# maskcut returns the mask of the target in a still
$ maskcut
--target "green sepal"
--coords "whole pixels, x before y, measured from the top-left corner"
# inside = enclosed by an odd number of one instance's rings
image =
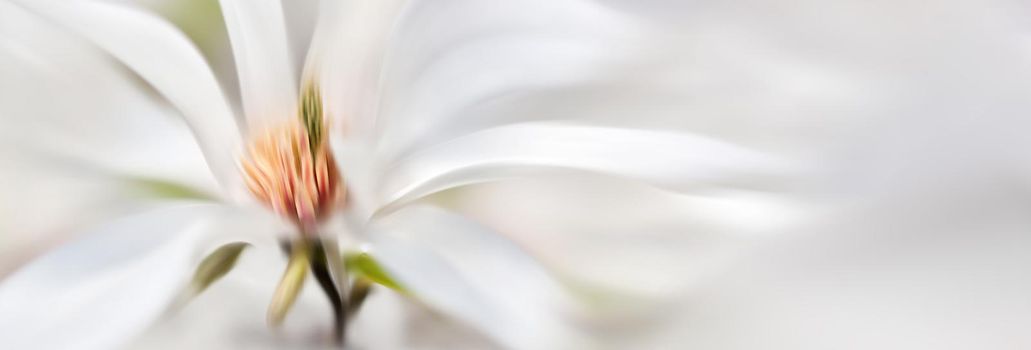
[[[270,326],[274,327],[280,325],[284,320],[286,315],[294,304],[304,284],[308,271],[311,257],[309,247],[305,244],[294,244],[291,251],[288,264],[281,280],[275,291],[267,313],[267,320]]]
[[[345,266],[350,273],[354,274],[356,278],[363,278],[375,283],[391,289],[403,294],[411,294],[402,285],[389,275],[375,259],[369,254],[362,252],[346,253],[344,257]]]
[[[215,282],[225,276],[235,265],[239,257],[243,251],[250,244],[242,242],[236,242],[223,245],[204,258],[198,266],[189,287],[192,295],[198,294],[202,292]]]

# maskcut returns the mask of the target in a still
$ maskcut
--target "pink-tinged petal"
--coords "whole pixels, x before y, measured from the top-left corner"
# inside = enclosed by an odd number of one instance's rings
[[[83,1],[43,1],[15,1],[14,3],[88,40],[116,58],[142,77],[182,113],[193,132],[213,172],[220,182],[234,189],[239,180],[235,167],[235,153],[241,145],[240,135],[231,111],[209,67],[192,43],[175,27],[156,16],[125,6],[103,2]]]
[[[298,86],[295,76],[282,5],[279,0],[220,0],[221,6],[229,35],[238,73],[244,111],[248,121],[249,130],[257,130],[283,120],[296,119],[297,109]]]
[[[629,178],[669,190],[682,191],[721,185],[746,186],[762,186],[791,170],[788,164],[772,156],[740,146],[704,136],[684,133],[539,122],[516,124],[484,130],[430,147],[400,160],[384,170],[380,189],[383,207],[393,207],[435,192],[464,185],[523,176],[531,176],[566,171],[587,171]]]

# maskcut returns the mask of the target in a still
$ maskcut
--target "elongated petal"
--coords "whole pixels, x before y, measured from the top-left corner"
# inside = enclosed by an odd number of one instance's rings
[[[230,39],[238,72],[244,110],[251,130],[265,126],[267,123],[296,117],[298,87],[291,58],[282,6],[279,0],[220,0]]]
[[[385,171],[382,193],[386,206],[393,206],[441,190],[463,185],[524,175],[566,170],[591,171],[639,180],[666,189],[682,191],[705,186],[732,183],[752,184],[786,170],[785,165],[770,156],[712,138],[683,133],[585,126],[540,122],[509,125],[481,131],[437,145],[403,159]]]
[[[510,115],[495,109],[492,105],[535,91],[553,91],[596,82],[628,57],[640,53],[643,39],[639,34],[639,23],[592,0],[532,0],[513,2],[491,2],[472,0],[415,1],[405,11],[390,41],[382,78],[382,104],[376,118],[382,151],[392,156],[480,128],[520,120],[564,117],[543,115]]]
[[[2,1],[0,5],[0,92],[0,179],[0,257],[0,276],[5,275],[46,246],[59,242],[69,235],[135,208],[158,190],[183,189],[183,185],[217,196],[219,187],[193,135],[176,110],[143,86],[142,82],[106,53],[78,34],[61,27],[14,3]],[[149,187],[149,194],[136,190]]]
[[[483,333],[498,343],[517,349],[550,348],[578,348],[583,346],[584,339],[566,323],[561,312],[565,301],[561,286],[532,258],[515,245],[488,229],[446,211],[425,207],[413,207],[400,212],[381,223],[383,231],[373,237],[373,245],[370,253],[419,300]]]
[[[188,261],[199,222],[210,208],[191,207],[149,213],[119,222],[91,233],[84,239],[61,248],[39,259],[13,275],[0,286],[0,324],[7,346],[14,348],[74,348],[94,349],[115,347],[125,335],[140,331],[161,312],[165,304],[176,293],[176,288],[192,270]],[[106,322],[90,321],[102,319]]]
[[[127,7],[109,3],[88,1],[15,1],[20,5],[43,17],[84,37],[114,56],[142,77],[174,105],[183,115],[193,131],[214,173],[224,185],[239,183],[235,168],[235,152],[240,146],[240,138],[232,113],[209,67],[190,41],[173,26],[155,16]]]
[[[151,211],[111,223],[85,235],[79,240],[54,251],[33,262],[0,283],[0,334],[8,348],[67,349],[111,349],[129,340],[161,315],[189,280],[208,249],[230,240],[248,237],[249,232],[225,232],[225,222],[214,221],[227,213],[218,206],[181,204]]]
[[[326,109],[332,119],[339,120],[352,136],[368,136],[375,119],[376,108],[378,101],[382,64],[388,39],[407,0],[323,0],[320,4],[320,15],[305,68],[305,76],[317,80],[322,87],[326,101]]]
[[[110,168],[119,172],[142,177],[159,177],[215,188],[203,157],[187,127],[170,108],[106,53],[78,34],[37,15],[14,3],[2,2],[0,8],[0,73],[4,78],[0,84],[0,117],[4,126],[0,131],[0,141],[16,147],[3,147],[5,151],[31,158],[47,158],[42,153],[79,160],[92,166]],[[17,166],[4,162],[8,171],[17,170]]]
[[[683,195],[654,190],[625,180],[589,174],[572,174],[568,176],[509,180],[467,187],[447,194],[449,205],[485,224],[503,229],[506,235],[561,272],[578,282],[577,290],[591,293],[591,298],[601,304],[598,311],[621,312],[620,307],[635,301],[659,302],[677,296],[723,268],[747,251],[755,242],[778,234],[809,217],[810,211],[785,193],[724,190],[709,191],[700,195]]]

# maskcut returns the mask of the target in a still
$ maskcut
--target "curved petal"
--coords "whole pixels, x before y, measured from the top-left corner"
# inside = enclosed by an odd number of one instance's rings
[[[323,0],[320,4],[320,15],[305,68],[305,75],[318,81],[325,97],[326,109],[330,118],[341,121],[351,134],[358,137],[368,136],[375,119],[375,110],[378,99],[380,74],[388,38],[407,0]]]
[[[621,179],[591,174],[572,174],[568,176],[518,179],[465,187],[447,193],[448,206],[491,227],[495,227],[567,278],[592,292],[592,297],[615,296],[611,308],[598,308],[607,311],[615,311],[628,302],[640,300],[659,303],[690,289],[745,253],[757,241],[785,231],[812,216],[809,208],[785,193],[725,190],[709,191],[702,195],[683,195],[661,191]]]
[[[381,231],[372,236],[371,254],[418,299],[482,332],[493,340],[512,348],[521,349],[546,348],[583,348],[586,340],[563,318],[562,307],[570,307],[561,286],[537,262],[518,247],[490,230],[446,211],[425,207],[412,207],[378,222]]]
[[[221,6],[229,35],[238,73],[244,111],[249,123],[248,130],[254,130],[276,121],[296,117],[298,87],[291,58],[282,6],[279,0],[220,0]]]
[[[0,283],[0,333],[7,347],[15,348],[65,349],[107,349],[116,347],[142,331],[162,314],[189,280],[207,247],[249,236],[249,232],[224,232],[225,224],[214,219],[228,214],[217,205],[176,205],[162,208],[117,221],[88,233],[81,239],[58,249],[33,262]]]
[[[0,176],[0,254],[0,276],[5,275],[45,248],[69,238],[83,228],[110,220],[147,204],[156,192],[139,191],[143,180],[150,184],[178,184],[212,194],[219,194],[219,185],[205,161],[204,155],[180,114],[149,89],[140,89],[143,83],[103,51],[77,34],[50,22],[11,2],[0,1],[0,88]]]
[[[743,147],[698,135],[663,131],[652,131],[539,122],[509,125],[481,131],[437,145],[398,161],[384,172],[381,190],[384,206],[389,208],[432,193],[458,186],[536,173],[563,170],[581,170],[626,177],[671,190],[682,191],[714,184],[757,184],[756,180],[767,180],[787,170],[787,165],[772,157]]]
[[[199,222],[209,211],[211,207],[185,207],[168,210],[159,210],[118,222],[91,233],[84,239],[61,248],[37,260],[11,276],[0,287],[0,325],[7,345],[16,348],[110,348],[116,346],[125,335],[140,331],[153,319],[157,317],[176,292],[176,287],[188,277],[191,269],[187,260],[193,248],[191,242],[200,226]],[[104,318],[105,322],[89,321]]]
[[[390,41],[382,79],[383,98],[377,126],[382,150],[392,156],[476,129],[505,123],[508,117],[495,112],[463,113],[525,92],[576,86],[594,82],[630,56],[639,55],[646,40],[639,33],[641,27],[639,23],[592,0],[531,0],[515,2],[489,2],[473,0],[444,0],[428,2],[415,2],[406,10]],[[543,116],[522,115],[517,117],[524,120]]]
[[[19,5],[86,38],[118,59],[138,74],[165,97],[182,113],[197,139],[215,176],[225,185],[238,184],[234,153],[240,146],[240,137],[231,111],[210,69],[192,43],[173,26],[155,16],[127,7],[109,3],[86,1],[44,1],[14,1]]]

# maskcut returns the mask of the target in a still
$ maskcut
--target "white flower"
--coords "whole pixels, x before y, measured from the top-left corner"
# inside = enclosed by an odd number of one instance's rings
[[[682,191],[713,185],[748,183],[783,170],[781,163],[745,148],[699,135],[553,121],[556,117],[529,114],[530,108],[514,109],[503,100],[529,92],[546,92],[552,87],[591,82],[600,69],[618,64],[621,56],[645,48],[643,30],[632,20],[585,0],[554,0],[501,4],[476,1],[325,1],[299,81],[291,61],[281,4],[273,0],[221,0],[240,80],[243,117],[237,119],[207,64],[188,40],[172,26],[147,13],[107,2],[22,1],[0,3],[6,17],[44,19],[114,57],[144,80],[181,114],[218,185],[217,198],[203,203],[167,201],[148,211],[105,224],[22,268],[0,284],[0,339],[13,348],[110,348],[124,343],[159,317],[188,284],[203,256],[228,243],[247,242],[265,250],[283,236],[298,246],[325,239],[328,255],[365,250],[417,299],[511,348],[566,348],[591,344],[548,309],[564,288],[520,250],[477,223],[420,200],[438,192],[462,186],[508,178],[571,172],[592,172],[644,182],[667,190]],[[161,171],[166,153],[156,153],[115,167],[130,174],[157,173],[164,184],[177,183],[176,174]],[[10,32],[3,52],[15,62],[37,62],[17,55],[26,51]],[[302,273],[289,268],[280,291],[296,287]],[[32,101],[10,100],[8,109],[33,114]],[[204,178],[204,167],[175,170],[193,178]],[[276,305],[287,310],[291,300],[275,300],[273,318],[282,317]],[[470,262],[460,250],[474,248],[482,258]],[[166,150],[170,154],[191,153],[193,145]],[[335,283],[346,289],[343,271],[335,271]],[[56,103],[74,97],[57,94],[44,99]],[[296,250],[290,263],[312,257]],[[572,104],[564,112],[595,109]],[[75,115],[86,122],[103,116]],[[276,295],[290,299],[297,294],[286,291]],[[55,143],[58,150],[79,145]],[[121,158],[121,150],[103,156]]]

